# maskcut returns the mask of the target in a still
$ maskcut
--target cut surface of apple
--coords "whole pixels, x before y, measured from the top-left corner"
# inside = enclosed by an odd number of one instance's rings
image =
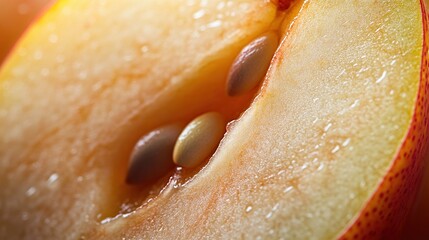
[[[426,46],[423,40],[424,32],[423,21],[426,17],[419,1],[378,3],[374,1],[349,2],[339,1],[309,1],[302,9],[277,54],[258,98],[229,132],[209,164],[186,185],[175,192],[125,218],[117,219],[102,226],[97,236],[136,238],[201,238],[208,236],[215,238],[279,238],[286,236],[293,239],[369,238],[387,238],[397,236],[414,197],[423,164],[423,151],[426,144],[427,117]]]
[[[19,238],[62,238],[125,239],[278,238],[302,239],[363,238],[393,238],[397,236],[412,205],[423,167],[423,151],[427,145],[428,126],[426,14],[421,1],[343,1],[335,0],[299,2],[285,14],[286,23],[279,23],[281,15],[270,1],[258,0],[115,1],[64,0],[53,7],[25,36],[0,72],[0,237]],[[252,99],[253,92],[238,98],[227,97],[223,83],[233,59],[247,43],[274,27],[280,30],[283,37],[261,89],[250,107],[235,121],[228,126],[228,132],[207,165],[184,184],[172,186],[149,203],[128,214],[102,220],[117,214],[121,202],[142,189],[129,187],[124,182],[129,155],[138,138],[153,129],[166,124],[189,120],[201,113],[219,111],[230,120],[238,117]]]
[[[59,2],[31,28],[2,68],[0,75],[0,180],[1,185],[0,198],[0,235],[21,238],[35,237],[60,239],[65,235],[73,239],[96,226],[103,217],[117,214],[120,203],[130,189],[124,182],[129,156],[134,144],[141,135],[165,123],[186,120],[209,109],[217,110],[230,117],[241,112],[241,105],[248,102],[251,95],[232,99],[225,94],[223,81],[234,58],[244,45],[268,29],[276,16],[276,7],[268,1],[253,0],[233,1],[151,1],[85,1],[66,0]]]

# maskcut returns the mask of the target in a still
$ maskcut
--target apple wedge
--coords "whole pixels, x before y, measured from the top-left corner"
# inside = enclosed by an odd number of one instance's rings
[[[424,154],[428,144],[429,85],[428,80],[427,16],[423,1],[416,0],[404,1],[298,1],[286,12],[278,12],[277,6],[288,6],[288,1],[251,0],[227,1],[219,0],[115,1],[62,0],[34,25],[18,45],[0,72],[0,238],[82,239],[275,239],[279,238],[296,239],[393,239],[399,236],[415,199],[424,168]],[[232,121],[219,147],[206,166],[189,179],[174,172],[163,191],[136,209],[123,213],[129,199],[146,199],[150,189],[126,186],[125,179],[129,156],[139,137],[157,127],[176,122],[187,122],[203,112],[218,111]],[[225,81],[234,58],[247,43],[266,32],[277,30],[282,39],[261,88],[254,99],[252,91],[240,97],[228,97],[225,91]]]
[[[279,49],[257,99],[241,118],[231,128],[211,162],[189,182],[174,192],[158,198],[154,203],[128,216],[116,219],[102,226],[94,236],[117,238],[201,239],[205,237],[235,239],[276,239],[284,237],[291,239],[393,239],[399,237],[406,217],[411,209],[422,174],[424,151],[427,147],[428,114],[427,49],[427,16],[422,1],[365,1],[331,1],[307,1]]]
[[[128,194],[138,190],[128,187],[124,182],[129,156],[134,144],[141,135],[162,124],[178,121],[187,121],[196,115],[210,109],[221,112],[230,118],[241,113],[243,104],[247,104],[253,93],[239,98],[229,98],[224,91],[224,81],[232,62],[242,47],[254,38],[269,29],[276,16],[276,7],[271,2],[256,0],[230,1],[155,1],[149,0],[107,1],[65,0],[57,3],[27,32],[3,66],[0,73],[0,195],[0,238],[20,238],[63,239],[65,235],[72,240],[94,228],[104,217],[116,215]]]

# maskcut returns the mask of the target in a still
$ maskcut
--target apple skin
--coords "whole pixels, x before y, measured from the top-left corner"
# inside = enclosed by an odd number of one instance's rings
[[[429,239],[429,231],[427,228],[427,224],[429,221],[429,150],[426,154],[426,163],[423,182],[417,201],[412,214],[408,220],[407,219],[407,224],[404,232],[403,239]],[[429,5],[429,0],[425,0],[426,8],[426,12]]]
[[[49,5],[56,0],[0,0],[0,35],[2,36],[0,39],[0,66],[21,35],[25,32],[26,28],[31,25],[32,22],[40,16]]]
[[[407,221],[405,230],[403,234],[403,239],[429,239],[429,232],[427,228],[427,224],[429,221],[429,168],[427,163],[426,167],[422,186],[419,193],[413,212],[409,219]],[[429,152],[426,155],[426,162],[429,163]]]
[[[388,173],[381,182],[379,186],[359,215],[346,231],[338,238],[343,239],[398,239],[403,231],[409,214],[416,200],[425,165],[426,158],[424,157],[428,148],[429,114],[429,84],[428,80],[429,76],[428,49],[429,44],[428,37],[428,19],[427,10],[425,6],[425,1],[421,0],[422,17],[423,27],[423,45],[421,67],[419,92],[416,101],[415,111],[413,117],[408,133]]]

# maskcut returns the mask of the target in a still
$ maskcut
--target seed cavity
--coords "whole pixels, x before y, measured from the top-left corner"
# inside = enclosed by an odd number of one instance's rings
[[[267,32],[253,41],[245,47],[243,49],[235,59],[229,72],[226,89],[229,96],[237,96],[245,93],[256,87],[264,77],[269,67],[274,54],[278,46],[278,35],[274,32]]]
[[[178,137],[182,131],[183,127],[178,124],[168,125],[154,130],[140,138],[131,155],[129,169],[126,178],[126,183],[131,185],[142,184],[148,184],[153,183],[161,178],[174,168],[174,164],[172,159],[173,149]]]
[[[289,8],[290,7],[293,0],[272,0],[270,1],[278,7],[278,10],[283,11]]]
[[[221,114],[214,112],[209,112],[196,118],[188,124],[180,135],[174,148],[173,157],[174,163],[185,168],[192,168],[199,165],[213,154],[222,138],[225,132],[226,122]]]

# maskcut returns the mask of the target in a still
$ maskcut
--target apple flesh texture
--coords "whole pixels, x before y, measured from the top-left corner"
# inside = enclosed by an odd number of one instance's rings
[[[184,187],[160,196],[151,204],[129,216],[97,227],[97,213],[107,214],[126,188],[122,183],[126,171],[124,163],[139,135],[167,122],[182,120],[227,103],[242,105],[239,101],[221,97],[213,104],[216,94],[223,96],[223,80],[234,56],[245,43],[269,28],[275,14],[274,6],[263,1],[239,1],[218,13],[235,13],[218,28],[208,28],[196,39],[190,35],[215,21],[210,18],[194,25],[185,20],[200,10],[198,6],[182,6],[174,0],[163,4],[152,1],[107,1],[101,9],[98,2],[66,1],[58,5],[29,32],[0,74],[1,93],[0,130],[4,133],[0,140],[2,155],[0,180],[2,186],[1,235],[60,237],[64,235],[74,238],[92,229],[95,236],[148,238],[225,237],[267,237],[286,236],[300,239],[309,237],[332,238],[349,229],[346,235],[354,232],[359,220],[375,223],[377,234],[396,234],[396,225],[388,225],[406,212],[422,165],[419,153],[426,142],[422,120],[427,115],[425,92],[426,77],[421,78],[421,69],[426,69],[426,62],[421,63],[423,48],[422,15],[418,1],[379,3],[364,2],[349,4],[338,1],[313,1],[304,6],[276,56],[264,86],[257,99],[246,113],[231,129],[208,166]],[[383,186],[409,190],[383,193],[390,201],[379,205],[384,210],[385,218],[367,212],[372,204],[378,204],[378,197]],[[215,5],[209,5],[206,14],[216,19]],[[49,34],[57,34],[58,44],[47,43]],[[402,172],[388,184],[389,177],[411,166],[415,168]],[[235,110],[229,105],[224,114],[233,117]],[[372,229],[366,225],[359,233],[370,234]],[[404,158],[398,153],[417,151]]]
[[[154,1],[150,0],[106,1],[67,0],[59,2],[28,31],[0,72],[0,186],[0,237],[15,238],[31,238],[35,237],[61,239],[66,236],[73,240],[95,227],[103,217],[117,214],[119,205],[133,189],[126,186],[124,181],[129,157],[133,146],[142,135],[157,127],[170,122],[185,121],[205,111],[216,110],[231,118],[241,112],[243,103],[248,104],[251,95],[233,99],[228,97],[224,91],[223,83],[232,62],[243,46],[268,29],[276,16],[276,7],[267,1],[251,0],[224,2],[219,0],[211,1]]]
[[[327,1],[310,1],[304,6],[276,55],[263,87],[256,100],[229,132],[209,164],[188,184],[176,191],[160,197],[154,203],[126,218],[120,218],[105,225],[96,233],[98,237],[153,238],[231,238],[279,238],[287,236],[292,239],[373,238],[390,239],[398,237],[406,215],[411,208],[422,172],[423,154],[427,141],[427,49],[423,37],[427,28],[422,22],[426,18],[419,1],[398,1],[382,2],[370,1],[348,2],[331,0]]]

